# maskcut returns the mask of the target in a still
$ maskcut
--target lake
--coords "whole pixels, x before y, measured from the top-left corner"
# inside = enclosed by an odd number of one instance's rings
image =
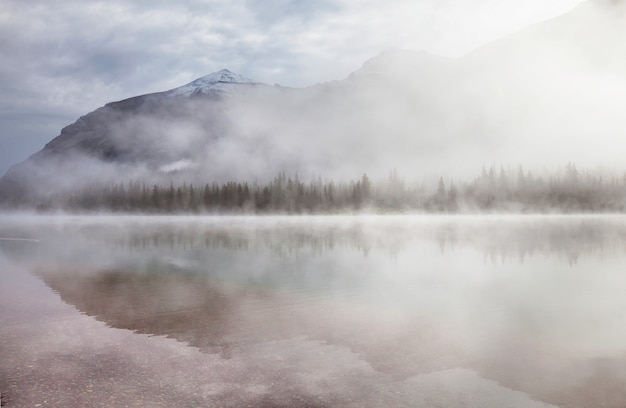
[[[415,216],[208,217],[0,216],[0,391],[7,406],[58,406],[373,407],[626,407],[626,217],[622,216]]]

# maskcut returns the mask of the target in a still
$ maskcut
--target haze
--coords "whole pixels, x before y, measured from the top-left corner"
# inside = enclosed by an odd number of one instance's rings
[[[382,50],[392,48],[423,50],[455,59],[477,47],[536,22],[567,12],[581,1],[575,0],[517,2],[484,0],[466,1],[324,1],[312,5],[289,1],[191,2],[171,4],[136,1],[124,1],[100,3],[68,2],[53,5],[48,2],[8,0],[0,6],[0,52],[2,56],[0,110],[0,173],[39,150],[65,126],[105,103],[131,96],[173,88],[210,72],[227,68],[261,82],[299,87],[344,78]]]
[[[613,216],[463,217],[407,216],[371,217],[0,217],[0,320],[3,328],[0,352],[0,388],[8,406],[94,406],[114,399],[118,405],[167,406],[368,407],[598,407],[621,408],[625,399],[624,313],[626,218]]]

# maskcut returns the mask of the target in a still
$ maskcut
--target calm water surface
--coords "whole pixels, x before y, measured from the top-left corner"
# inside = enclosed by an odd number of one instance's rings
[[[433,217],[427,216],[353,217],[12,217],[0,218],[0,391],[9,406],[146,406],[150,406],[419,407],[626,407],[626,216]]]

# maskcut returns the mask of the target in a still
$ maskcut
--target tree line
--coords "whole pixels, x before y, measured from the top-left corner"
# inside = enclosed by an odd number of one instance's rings
[[[537,177],[519,167],[517,171],[491,168],[483,170],[480,176],[465,182],[446,181],[442,176],[436,183],[408,184],[393,170],[386,179],[374,182],[365,174],[355,180],[337,182],[318,178],[305,183],[296,176],[287,176],[283,171],[267,183],[239,181],[215,182],[197,185],[191,183],[149,184],[138,181],[133,181],[86,186],[67,194],[57,194],[38,204],[37,208],[42,211],[59,209],[76,212],[114,212],[167,214],[172,213],[336,213],[352,211],[457,213],[462,212],[624,212],[626,208],[626,173],[621,177],[608,177],[587,172],[579,172],[574,164],[568,164],[562,171]]]

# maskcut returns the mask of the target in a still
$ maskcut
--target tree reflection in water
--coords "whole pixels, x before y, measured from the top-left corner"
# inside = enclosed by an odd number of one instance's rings
[[[626,285],[621,273],[626,255],[626,219],[619,217],[531,217],[512,218],[504,217],[342,217],[258,219],[253,218],[124,220],[68,223],[32,226],[3,225],[3,235],[37,237],[39,243],[26,250],[23,245],[2,245],[2,252],[32,269],[68,303],[113,327],[171,337],[227,359],[254,345],[287,339],[306,338],[351,349],[375,369],[400,379],[457,367],[467,367],[510,388],[526,392],[541,400],[563,406],[590,406],[626,400],[626,363],[622,349],[626,336],[619,313],[626,307],[621,296]]]

